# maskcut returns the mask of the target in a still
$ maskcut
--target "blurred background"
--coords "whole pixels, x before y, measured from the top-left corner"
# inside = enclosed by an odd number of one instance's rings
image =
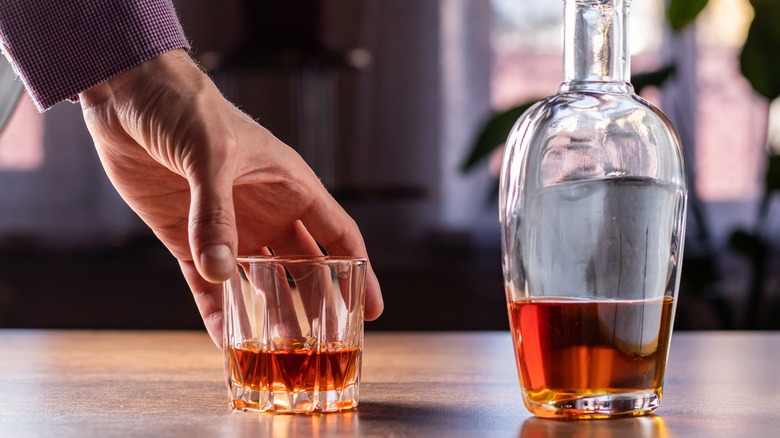
[[[175,2],[196,56],[228,98],[300,153],[361,227],[386,300],[386,313],[367,330],[458,330],[507,328],[495,191],[501,146],[463,168],[491,121],[517,106],[556,92],[562,77],[562,2],[546,0],[303,0],[288,2],[263,0],[180,0]],[[634,0],[630,28],[634,74],[661,72],[641,93],[672,117],[686,145],[692,194],[681,294],[676,325],[678,329],[780,328],[778,243],[780,239],[774,147],[780,148],[780,106],[745,74],[743,51],[760,1],[712,0],[705,2]],[[77,105],[62,103],[38,115],[26,94],[22,96],[0,138],[0,327],[154,329],[197,329],[203,326],[175,260],[123,203],[102,171]],[[672,8],[694,3],[707,6],[678,13]]]

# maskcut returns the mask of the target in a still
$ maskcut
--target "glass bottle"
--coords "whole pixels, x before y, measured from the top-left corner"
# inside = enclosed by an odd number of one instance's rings
[[[684,161],[678,135],[666,115],[636,94],[630,84],[627,24],[630,0],[564,0],[564,80],[557,94],[540,101],[519,118],[508,138],[501,175],[499,200],[505,288],[520,380],[526,407],[537,416],[559,418],[605,418],[646,414],[656,409],[660,401],[679,282],[685,224],[687,191]]]

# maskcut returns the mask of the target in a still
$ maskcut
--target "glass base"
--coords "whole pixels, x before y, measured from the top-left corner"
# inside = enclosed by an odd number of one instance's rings
[[[580,395],[573,394],[568,398],[563,397],[547,401],[534,401],[524,394],[524,402],[527,408],[535,415],[542,418],[563,419],[602,419],[639,416],[649,414],[657,409],[661,400],[661,391],[646,391]]]
[[[305,391],[294,393],[283,391],[276,391],[254,390],[233,383],[229,389],[230,406],[239,410],[259,412],[268,412],[288,414],[304,414],[336,412],[357,408],[359,395],[357,384],[347,386],[341,391],[332,390],[311,392]]]

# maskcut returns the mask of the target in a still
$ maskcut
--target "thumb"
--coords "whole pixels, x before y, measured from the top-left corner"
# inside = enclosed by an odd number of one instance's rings
[[[195,266],[202,277],[206,280],[213,283],[224,281],[231,277],[235,270],[237,239],[236,223],[232,192],[232,180],[224,176],[226,172],[211,168],[190,175],[189,181],[191,193],[188,233],[190,245]]]

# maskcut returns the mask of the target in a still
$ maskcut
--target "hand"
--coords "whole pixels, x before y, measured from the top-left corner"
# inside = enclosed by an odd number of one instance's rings
[[[120,194],[178,260],[209,334],[219,347],[222,343],[222,282],[234,274],[236,254],[258,254],[270,248],[275,254],[321,254],[317,242],[331,255],[352,255],[368,257],[363,240],[355,223],[330,195],[299,155],[226,100],[212,82],[181,49],[156,57],[81,93],[80,98],[84,117],[106,172]],[[376,319],[382,312],[383,304],[378,282],[369,264],[365,314],[367,320]]]

